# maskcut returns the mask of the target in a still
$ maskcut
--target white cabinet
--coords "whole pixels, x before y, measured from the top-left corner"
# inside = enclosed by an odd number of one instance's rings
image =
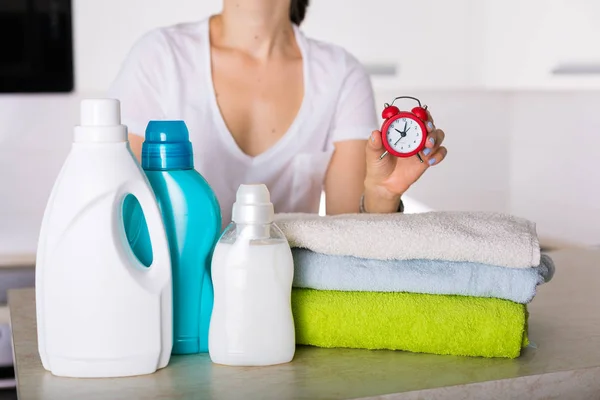
[[[311,2],[306,20],[302,27],[308,36],[341,45],[353,54],[369,68],[376,70],[391,70],[391,76],[373,74],[373,80],[376,87],[429,88],[452,88],[469,86],[474,83],[480,39],[472,33],[478,28],[480,11],[479,0],[454,0],[450,1],[434,0],[411,1],[407,0],[378,0],[360,1],[326,0]]]
[[[600,89],[600,1],[593,0],[484,0],[482,29],[483,43],[480,66],[482,86],[491,88],[512,89]]]
[[[600,89],[600,0],[423,0],[418,2],[406,0],[375,0],[356,2],[337,0],[312,2],[303,29],[312,37],[342,45],[374,71],[373,80],[376,88],[396,87],[406,89],[436,89],[475,88],[541,90],[552,89]]]

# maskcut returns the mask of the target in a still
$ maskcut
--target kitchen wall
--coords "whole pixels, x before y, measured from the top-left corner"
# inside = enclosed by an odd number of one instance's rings
[[[219,11],[222,3],[220,0],[112,0],[93,1],[84,0],[74,0],[75,55],[76,85],[80,92],[98,92],[106,90],[119,69],[121,62],[135,41],[144,33],[156,27],[197,20]]]
[[[374,0],[356,3],[351,7],[341,0],[316,0],[311,7],[303,29],[309,35],[344,45],[371,69],[396,70],[396,74],[373,77],[378,107],[401,94],[416,95],[429,105],[438,125],[447,132],[448,159],[439,167],[432,169],[410,190],[408,204],[410,210],[445,209],[507,211],[535,220],[541,236],[586,245],[600,245],[600,169],[597,165],[600,145],[600,85],[598,75],[580,73],[582,65],[594,68],[594,62],[600,63],[599,49],[593,38],[598,37],[597,24],[588,23],[599,9],[590,1],[532,0],[522,7],[517,6],[516,0],[453,0],[423,0],[417,3],[404,0]],[[21,237],[25,247],[34,245],[36,232],[50,188],[69,149],[73,127],[77,122],[79,100],[84,97],[103,95],[132,44],[144,32],[157,26],[198,19],[220,9],[220,0],[106,0],[100,1],[74,0],[76,93],[68,95],[0,95],[0,243],[4,237]],[[565,30],[576,46],[562,46],[556,53],[544,38],[560,38]],[[564,26],[557,31],[547,22],[565,10],[571,10]],[[569,64],[565,73],[553,74],[551,69]]]
[[[515,95],[508,113],[511,117],[510,188],[510,211],[538,222],[539,227],[544,235],[566,241],[596,246],[600,245],[600,144],[600,92],[563,91],[550,93],[528,92]]]

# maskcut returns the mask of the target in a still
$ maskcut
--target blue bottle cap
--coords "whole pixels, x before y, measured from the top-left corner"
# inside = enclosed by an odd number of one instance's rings
[[[171,170],[192,169],[194,165],[192,145],[189,139],[189,132],[184,121],[175,120],[173,121],[150,121],[147,126],[145,134],[145,140],[142,146],[142,168],[145,170]]]

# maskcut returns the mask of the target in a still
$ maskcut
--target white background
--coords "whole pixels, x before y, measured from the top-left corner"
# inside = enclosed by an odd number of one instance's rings
[[[313,0],[303,30],[310,36],[344,45],[367,65],[396,66],[398,74],[390,77],[373,76],[378,108],[398,95],[416,95],[429,105],[439,127],[447,132],[448,159],[439,167],[431,169],[409,192],[409,203],[437,210],[488,210],[509,212],[535,220],[541,237],[584,245],[600,245],[600,149],[600,75],[555,75],[551,70],[569,64],[600,67],[600,2],[589,0],[373,0],[367,1]],[[222,2],[214,0],[74,0],[76,92],[68,95],[0,95],[0,252],[32,247],[48,193],[70,145],[73,125],[77,124],[78,102],[83,97],[102,96],[134,41],[152,27],[199,19],[219,10]]]

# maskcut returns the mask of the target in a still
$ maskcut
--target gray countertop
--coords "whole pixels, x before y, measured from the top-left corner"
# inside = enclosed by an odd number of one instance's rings
[[[208,355],[173,356],[168,367],[152,375],[113,379],[72,379],[55,377],[42,368],[37,351],[34,290],[21,289],[8,292],[13,333],[19,398],[24,400],[47,399],[333,399],[362,398],[395,399],[481,399],[500,398],[539,399],[543,398],[600,399],[600,299],[600,250],[568,250],[551,253],[557,268],[553,281],[541,287],[530,307],[530,337],[536,348],[526,348],[521,357],[513,360],[442,356],[394,351],[377,351],[299,347],[292,363],[278,366],[255,368],[224,367],[212,364]]]

